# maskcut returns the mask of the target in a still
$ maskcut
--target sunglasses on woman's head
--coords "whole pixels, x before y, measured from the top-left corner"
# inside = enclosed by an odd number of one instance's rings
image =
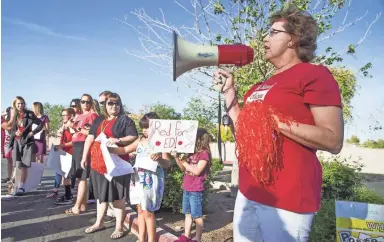
[[[81,100],[81,104],[90,104],[92,102],[85,100]]]
[[[120,103],[118,102],[114,102],[110,101],[106,103],[108,104],[106,105],[111,106],[115,106],[113,105],[117,106],[120,106]]]

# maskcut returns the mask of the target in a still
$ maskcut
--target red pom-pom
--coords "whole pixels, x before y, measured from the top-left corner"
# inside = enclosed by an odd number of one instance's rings
[[[103,174],[107,173],[107,169],[105,164],[100,146],[100,142],[94,142],[91,148],[91,169],[101,174]]]
[[[282,158],[282,148],[283,136],[280,132],[276,118],[281,122],[291,126],[292,119],[285,117],[270,106],[257,102],[253,102],[251,103],[245,104],[238,117],[236,125],[236,152],[240,167],[246,167],[255,178],[259,182],[264,185],[273,185],[275,179],[274,172],[282,169],[283,165]]]

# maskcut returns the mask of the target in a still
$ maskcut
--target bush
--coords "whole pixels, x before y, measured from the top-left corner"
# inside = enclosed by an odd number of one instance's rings
[[[309,238],[309,242],[323,242],[336,241],[336,226],[335,203],[335,199],[340,200],[345,200],[378,204],[384,204],[384,199],[367,188],[362,184],[363,180],[360,172],[363,166],[356,161],[349,161],[345,159],[341,160],[337,157],[331,159],[325,160],[320,157],[323,168],[323,198],[320,210],[314,218],[311,231]]]
[[[383,139],[379,139],[376,141],[372,140],[368,140],[363,143],[362,146],[362,147],[369,148],[380,149],[384,149],[384,141]]]
[[[213,158],[212,161],[211,170],[211,174],[214,175],[219,171],[223,169],[224,168],[224,164],[222,164],[218,158]]]
[[[346,142],[349,143],[353,144],[358,145],[360,144],[360,140],[357,136],[353,135],[348,139],[347,138]]]
[[[165,187],[162,205],[163,208],[170,208],[174,212],[181,212],[182,205],[183,191],[182,187],[183,179],[183,171],[182,173],[174,160],[173,165],[171,169],[166,172]],[[224,165],[220,163],[219,159],[212,159],[212,164],[211,169],[209,173],[205,182],[204,201],[205,205],[207,201],[208,188],[210,187],[210,183],[213,179],[213,175],[218,171],[223,169]]]
[[[354,192],[354,188],[362,185],[362,181],[363,179],[360,173],[362,169],[363,165],[359,164],[358,161],[349,161],[345,159],[340,160],[338,156],[334,158],[324,159],[320,157],[321,162],[323,171],[323,182],[322,186],[323,198],[328,199],[347,199],[352,196]]]

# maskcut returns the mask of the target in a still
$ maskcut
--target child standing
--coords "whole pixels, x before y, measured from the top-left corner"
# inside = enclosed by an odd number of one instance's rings
[[[109,152],[121,155],[129,154],[136,151],[136,163],[142,158],[144,162],[149,158],[153,161],[158,162],[157,170],[154,172],[147,170],[141,168],[137,169],[136,173],[131,175],[131,186],[136,186],[135,194],[130,193],[130,197],[134,196],[138,197],[137,202],[137,207],[139,226],[139,241],[142,242],[146,241],[151,242],[155,242],[156,232],[156,221],[154,212],[160,209],[164,190],[164,172],[163,168],[168,169],[171,165],[171,161],[169,153],[151,154],[148,145],[148,137],[149,119],[159,119],[156,113],[152,112],[144,115],[139,124],[143,132],[142,136],[129,146],[113,148],[108,146]],[[131,198],[131,205],[136,204]]]
[[[205,189],[204,185],[211,162],[211,154],[209,145],[210,141],[210,137],[208,133],[205,129],[199,128],[197,133],[195,149],[195,153],[186,158],[187,157],[179,157],[176,153],[172,153],[180,169],[185,172],[183,179],[183,196],[182,209],[185,216],[185,234],[180,236],[176,241],[181,242],[195,241],[200,242],[201,240],[204,225],[202,216],[203,204],[203,193]],[[193,220],[196,225],[196,240],[190,240]]]

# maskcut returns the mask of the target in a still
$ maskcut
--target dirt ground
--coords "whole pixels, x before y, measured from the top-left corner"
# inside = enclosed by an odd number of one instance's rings
[[[208,203],[204,211],[204,231],[202,241],[211,242],[228,242],[233,241],[232,236],[232,229],[233,211],[235,202],[235,198],[230,197],[230,191],[224,190],[216,190],[208,194]],[[179,236],[184,233],[184,216],[181,214],[173,214],[168,210],[160,210],[156,215],[157,221],[157,225],[161,227],[165,230]],[[192,231],[192,235],[194,236],[195,231],[193,226]]]

